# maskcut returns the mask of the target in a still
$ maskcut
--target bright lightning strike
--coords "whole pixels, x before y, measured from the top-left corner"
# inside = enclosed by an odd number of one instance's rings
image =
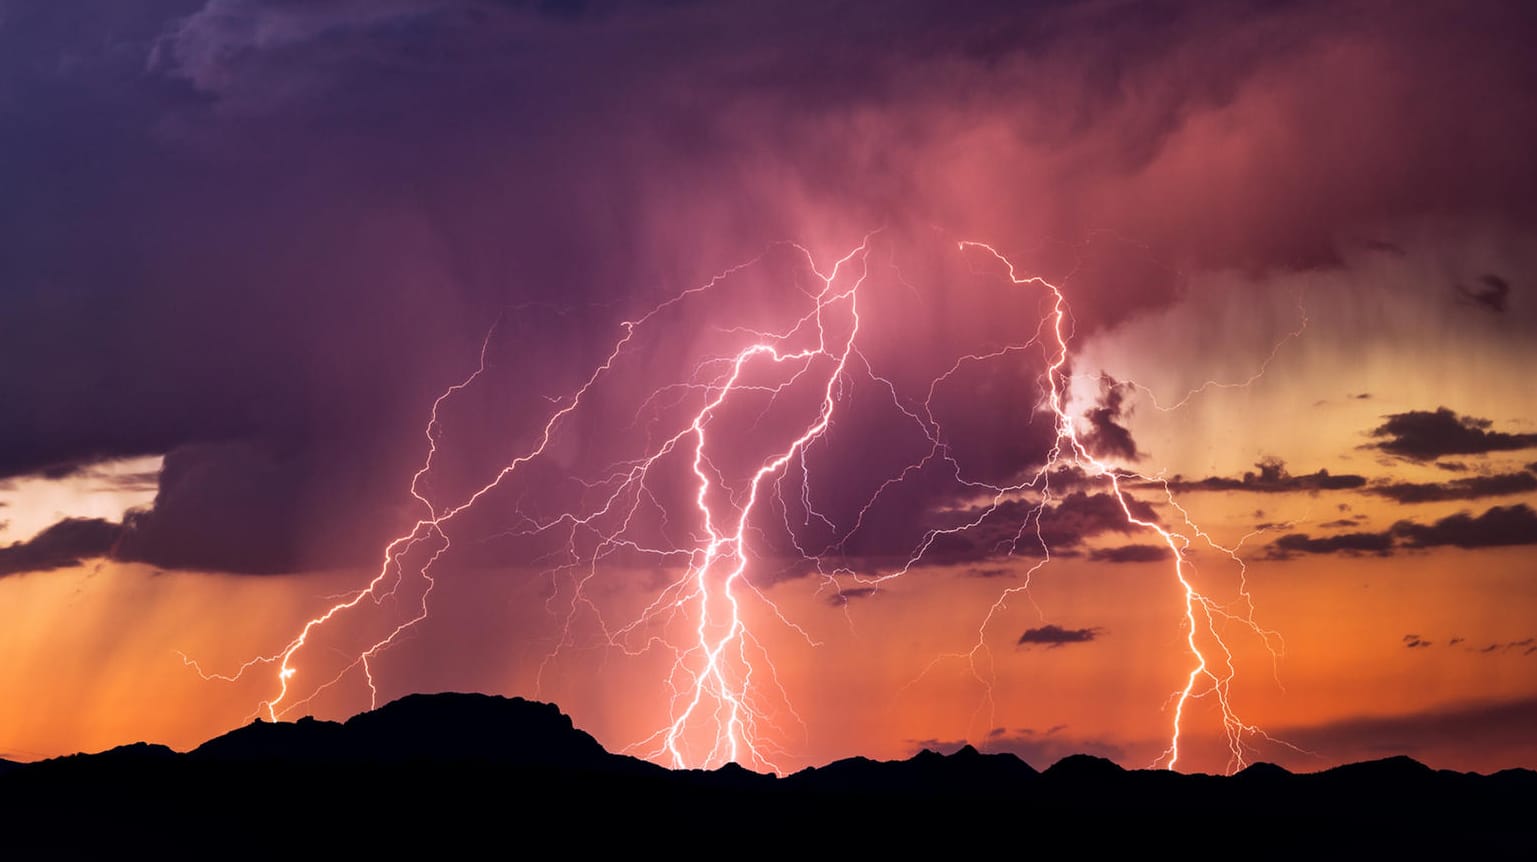
[[[942,538],[967,533],[998,513],[1007,501],[1034,500],[1006,549],[1012,556],[1031,533],[1041,553],[1020,584],[1002,591],[981,620],[974,646],[962,656],[992,697],[986,634],[996,616],[1052,558],[1040,521],[1058,498],[1052,481],[1063,474],[1103,485],[1129,525],[1153,535],[1172,554],[1171,580],[1182,595],[1190,670],[1173,696],[1169,743],[1154,765],[1176,768],[1190,702],[1207,696],[1216,702],[1234,769],[1246,763],[1248,740],[1262,732],[1239,717],[1231,700],[1236,661],[1219,628],[1237,621],[1276,655],[1279,636],[1257,625],[1237,547],[1224,547],[1194,524],[1165,482],[1113,465],[1091,452],[1068,409],[1071,319],[1064,290],[1040,277],[1023,277],[995,247],[971,240],[957,244],[961,255],[992,262],[1007,273],[1006,290],[1040,290],[1049,309],[1018,342],[962,356],[929,383],[923,401],[905,402],[891,378],[876,372],[862,346],[861,294],[870,289],[872,233],[823,272],[807,249],[793,244],[812,285],[798,289],[805,306],[765,327],[722,330],[742,340],[737,349],[699,361],[686,380],[656,388],[641,404],[654,413],[640,455],[615,463],[594,481],[581,480],[585,504],[552,515],[524,514],[514,536],[563,535],[565,560],[547,572],[556,588],[548,604],[564,624],[541,669],[540,676],[574,639],[574,624],[586,613],[598,622],[602,645],[633,656],[659,650],[672,658],[665,679],[669,719],[630,750],[675,767],[712,767],[728,762],[779,772],[775,704],[800,723],[752,619],[763,615],[814,644],[814,639],[776,606],[748,575],[764,553],[754,547],[767,501],[778,502],[788,538],[805,563],[841,596],[844,582],[867,590],[910,573]],[[373,661],[428,616],[437,560],[450,551],[454,521],[548,454],[569,426],[639,353],[641,335],[687,304],[712,301],[717,290],[761,258],[724,271],[705,284],[683,291],[619,327],[619,336],[579,386],[558,399],[529,444],[478,487],[447,506],[422,490],[440,450],[442,405],[486,375],[495,329],[486,335],[476,370],[437,396],[424,429],[428,451],[408,490],[423,514],[386,547],[374,578],[306,622],[280,649],[248,661],[229,674],[211,674],[182,656],[203,677],[236,681],[258,666],[275,669],[276,693],[259,706],[269,719],[277,721],[357,671],[377,706]],[[1019,482],[1000,484],[965,477],[934,409],[935,393],[966,365],[1039,349],[1045,358],[1040,409],[1050,414],[1055,436],[1043,464]],[[826,441],[852,386],[865,379],[887,393],[901,420],[927,438],[929,451],[879,484],[845,530],[814,506],[808,450]],[[959,524],[924,531],[900,565],[885,571],[826,566],[824,560],[858,531],[883,495],[934,464],[946,465],[961,488],[988,501]],[[412,615],[370,640],[329,679],[296,691],[300,659],[316,633],[338,618],[394,598],[408,584],[416,599]],[[665,560],[682,571],[623,625],[607,622],[591,589],[606,559],[621,551]],[[1239,566],[1239,605],[1227,606],[1195,587],[1189,551],[1198,543],[1228,556]],[[820,551],[808,550],[789,516],[788,498],[835,537]],[[1167,526],[1127,493],[1127,484],[1159,488],[1177,518]],[[690,511],[668,511],[655,488],[680,471],[690,489]],[[673,423],[656,434],[657,416]]]

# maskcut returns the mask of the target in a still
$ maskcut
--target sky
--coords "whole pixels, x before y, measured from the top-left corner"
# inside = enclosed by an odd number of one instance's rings
[[[607,747],[673,765],[788,771],[853,755],[896,759],[925,748],[1012,751],[1041,769],[1070,752],[1209,773],[1267,760],[1302,772],[1397,753],[1460,771],[1537,765],[1537,231],[1537,14],[1518,3],[495,2],[487,0],[148,0],[141,3],[0,1],[0,758],[30,760],[146,739],[184,749],[256,718],[345,717],[413,691],[472,690],[552,700]]]

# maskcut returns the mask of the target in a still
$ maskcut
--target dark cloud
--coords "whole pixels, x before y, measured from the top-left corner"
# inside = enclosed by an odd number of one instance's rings
[[[1421,525],[1406,521],[1395,525],[1392,532],[1410,547],[1453,546],[1463,548],[1473,548],[1537,544],[1537,512],[1524,503],[1506,507],[1493,507],[1477,517],[1467,513],[1459,513],[1441,519],[1430,525]]]
[[[1423,639],[1417,634],[1407,634],[1402,639],[1405,646],[1412,649],[1417,648],[1430,647],[1432,643]]]
[[[1523,655],[1537,654],[1537,637],[1530,637],[1519,640],[1491,643],[1477,651],[1482,654],[1488,654],[1503,653],[1515,651]]]
[[[1014,571],[1005,567],[985,567],[981,568],[970,568],[964,573],[969,577],[988,579],[1014,576]]]
[[[245,441],[180,447],[165,456],[152,508],[127,512],[114,556],[125,561],[142,562],[163,568],[262,574],[298,571],[306,567],[341,565],[378,553],[393,523],[370,525],[352,515],[379,505],[365,496],[369,487],[382,496],[396,491],[396,478],[357,476],[318,500],[306,477],[338,470],[327,458],[346,458],[329,445],[309,441],[280,448]]]
[[[1510,284],[1500,276],[1492,274],[1486,274],[1481,277],[1476,285],[1471,288],[1460,284],[1456,289],[1466,298],[1488,310],[1497,313],[1504,313],[1508,306]]]
[[[1269,556],[1274,559],[1288,559],[1298,553],[1315,554],[1342,553],[1346,555],[1372,554],[1388,555],[1393,547],[1393,536],[1388,533],[1375,533],[1357,532],[1325,537],[1313,537],[1298,533],[1284,535],[1269,545]]]
[[[870,597],[878,591],[874,588],[863,587],[859,588],[843,588],[828,596],[826,600],[828,604],[834,607],[842,607],[847,605],[850,601]]]
[[[1074,491],[1045,510],[1040,519],[1040,534],[1049,547],[1070,547],[1079,545],[1086,539],[1107,533],[1127,534],[1145,529],[1130,522],[1120,500],[1114,494]],[[1152,506],[1124,492],[1127,510],[1139,520],[1156,523],[1160,520]]]
[[[1258,493],[1282,493],[1356,489],[1367,485],[1366,477],[1350,474],[1332,475],[1324,468],[1312,474],[1293,476],[1287,470],[1283,460],[1273,457],[1268,457],[1255,464],[1259,471],[1246,471],[1241,478],[1211,477],[1199,480],[1185,480],[1179,477],[1169,482],[1169,488],[1178,491],[1240,491]]]
[[[1469,469],[1469,465],[1465,462],[1447,461],[1439,461],[1434,464],[1439,469],[1450,472],[1465,472]]]
[[[1130,412],[1125,403],[1130,389],[1129,384],[1119,383],[1107,374],[1100,377],[1100,393],[1095,407],[1086,412],[1085,417],[1089,424],[1089,430],[1080,438],[1090,453],[1098,457],[1113,457],[1130,461],[1138,460],[1139,455],[1136,445],[1128,429],[1121,423],[1128,417]]]
[[[0,576],[29,572],[45,571],[76,566],[89,559],[106,556],[120,536],[121,525],[101,519],[69,518],[52,525],[25,542],[19,542],[0,548]]]
[[[962,531],[936,533],[928,544],[920,562],[926,565],[949,565],[1001,558],[1017,554],[1040,554],[1043,548],[1054,556],[1065,557],[1075,555],[1086,540],[1109,533],[1128,534],[1143,529],[1129,521],[1114,494],[1074,491],[1045,504],[1020,500],[1008,500],[993,506],[969,508],[952,514],[952,519],[960,524],[978,523]],[[1159,519],[1153,507],[1127,493],[1127,504],[1132,514],[1141,520],[1157,523]]]
[[[1459,415],[1444,406],[1434,411],[1411,411],[1387,416],[1384,423],[1371,431],[1372,437],[1387,438],[1374,446],[1391,454],[1425,462],[1445,455],[1464,454],[1481,454],[1537,447],[1537,434],[1505,433],[1491,430],[1492,420]]]
[[[1370,493],[1388,498],[1400,503],[1419,503],[1477,499],[1485,497],[1510,495],[1537,491],[1537,477],[1529,472],[1470,477],[1443,483],[1393,483],[1373,485],[1365,489]]]
[[[1350,555],[1365,553],[1387,555],[1400,548],[1416,549],[1451,546],[1467,549],[1537,544],[1537,513],[1523,503],[1505,507],[1492,507],[1480,515],[1460,513],[1442,518],[1428,525],[1402,519],[1384,532],[1358,532],[1325,537],[1313,537],[1299,533],[1282,536],[1268,547],[1269,556],[1274,559],[1287,559],[1298,553],[1316,554],[1339,553]]]
[[[1392,255],[1396,257],[1404,257],[1407,253],[1406,249],[1399,245],[1385,240],[1377,239],[1368,239],[1363,242],[1364,247],[1370,250],[1384,253]]]
[[[1320,524],[1321,527],[1335,529],[1345,529],[1359,525],[1365,519],[1360,516],[1334,520]]]
[[[1017,645],[1031,645],[1044,644],[1053,649],[1068,644],[1085,643],[1096,639],[1102,630],[1096,627],[1075,629],[1065,629],[1053,624],[1026,630],[1017,641]]]
[[[1170,558],[1171,552],[1165,545],[1133,544],[1129,545],[1104,548],[1096,548],[1089,551],[1088,559],[1092,562],[1123,563],[1159,562]]]

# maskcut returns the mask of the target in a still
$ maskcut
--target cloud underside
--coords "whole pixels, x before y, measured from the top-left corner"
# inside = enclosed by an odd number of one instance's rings
[[[1492,507],[1481,514],[1456,513],[1426,525],[1403,519],[1382,532],[1356,532],[1318,537],[1297,533],[1282,536],[1268,546],[1268,554],[1275,559],[1290,559],[1300,555],[1318,554],[1371,555],[1386,556],[1400,551],[1449,547],[1473,549],[1537,544],[1537,512],[1524,503],[1503,507]]]

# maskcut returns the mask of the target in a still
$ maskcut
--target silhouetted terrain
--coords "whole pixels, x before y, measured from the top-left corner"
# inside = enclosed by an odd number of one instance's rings
[[[1173,848],[1185,855],[1285,856],[1446,850],[1466,859],[1537,853],[1537,772],[1512,769],[1489,776],[1435,770],[1403,756],[1298,776],[1266,763],[1229,777],[1128,770],[1097,757],[1069,756],[1041,773],[1012,755],[980,753],[968,747],[948,756],[926,751],[904,761],[878,762],[856,757],[778,779],[731,766],[715,771],[674,771],[606,751],[553,705],[477,694],[408,695],[348,721],[254,722],[183,754],[144,743],[28,764],[0,763],[0,823],[8,845],[69,852],[84,849],[190,852],[213,857],[288,854],[318,845],[336,849],[485,848],[500,856],[640,849],[697,855],[757,857],[764,852],[938,848],[948,856],[1000,844],[1020,856],[1055,847],[1086,853]]]

